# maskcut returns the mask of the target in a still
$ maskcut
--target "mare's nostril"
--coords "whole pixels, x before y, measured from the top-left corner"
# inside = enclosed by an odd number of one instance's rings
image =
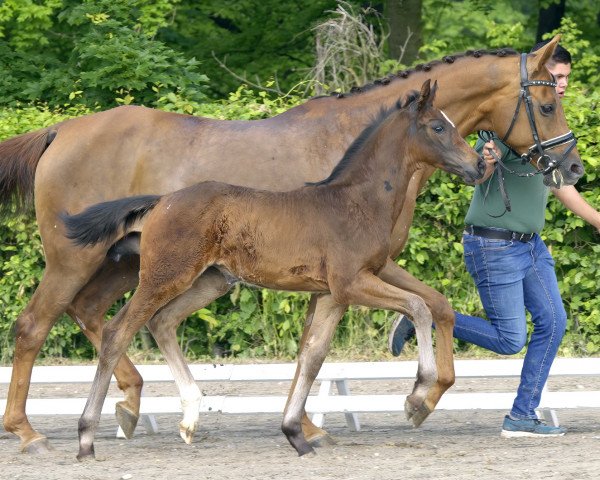
[[[574,162],[571,166],[570,171],[574,174],[580,176],[582,176],[584,172],[584,169],[582,165],[575,163]]]

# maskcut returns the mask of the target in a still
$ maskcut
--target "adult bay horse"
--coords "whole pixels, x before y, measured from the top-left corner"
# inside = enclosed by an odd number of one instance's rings
[[[327,175],[356,136],[381,107],[388,107],[410,90],[418,89],[426,77],[438,80],[441,89],[436,102],[457,125],[462,136],[479,129],[494,130],[501,136],[513,125],[508,143],[518,152],[526,152],[532,144],[532,133],[525,110],[515,111],[521,100],[520,58],[515,52],[503,50],[488,52],[468,52],[405,71],[349,94],[314,99],[272,118],[255,121],[221,121],[163,112],[141,107],[121,107],[64,122],[0,143],[0,206],[23,205],[35,197],[36,215],[46,255],[46,270],[38,288],[17,321],[13,370],[3,422],[6,430],[19,436],[23,451],[42,452],[48,449],[47,439],[30,425],[25,410],[33,363],[49,331],[65,310],[82,328],[83,332],[98,349],[105,311],[126,291],[138,285],[138,256],[127,256],[116,262],[99,249],[80,249],[65,238],[59,214],[64,211],[75,212],[97,202],[139,194],[164,194],[207,179],[276,191],[290,190]],[[152,331],[176,378],[191,378],[174,337],[174,330],[183,317],[214,300],[230,287],[226,279],[218,270],[208,269],[198,280],[191,291],[163,309],[164,317]],[[438,380],[430,392],[426,404],[432,411],[444,391],[453,383],[452,334],[454,315],[446,298],[402,270],[401,276],[406,289],[422,296],[430,307],[436,323]],[[559,137],[568,131],[562,108],[552,88],[538,86],[530,89],[537,131],[542,140]],[[117,406],[117,418],[127,435],[132,433],[138,416],[142,379],[125,356],[114,371],[125,397]],[[403,209],[391,237],[390,257],[398,256],[406,241],[417,194],[433,170],[425,166],[412,177]],[[316,294],[312,297],[301,345],[310,340],[321,323],[343,315],[346,307],[333,301],[329,294]],[[545,174],[549,184],[558,180],[572,185],[584,172],[576,150],[561,158],[567,147],[559,147],[548,153],[548,158],[558,163],[559,175]],[[552,80],[544,66],[558,41],[558,37],[527,58],[526,72],[531,82]],[[308,438],[325,434],[305,420]],[[555,106],[547,113],[538,111],[541,105]]]
[[[132,298],[104,328],[98,367],[87,403],[79,423],[80,446],[78,459],[94,457],[93,439],[113,371],[136,332],[162,308],[191,288],[198,277],[209,267],[217,268],[230,282],[242,281],[266,288],[330,294],[339,305],[359,305],[402,312],[415,322],[419,347],[419,366],[414,389],[406,399],[405,411],[419,412],[437,376],[431,337],[432,318],[430,310],[419,296],[404,290],[395,281],[395,271],[400,268],[389,256],[392,231],[402,210],[412,175],[425,164],[458,174],[470,183],[484,176],[485,162],[463,139],[442,112],[432,107],[437,85],[431,89],[429,79],[423,85],[419,96],[403,108],[398,107],[385,111],[357,137],[328,178],[289,192],[270,192],[216,182],[203,182],[164,196],[154,195],[135,196],[94,205],[78,215],[64,216],[68,236],[79,245],[113,244],[133,232],[140,233],[140,282]],[[312,342],[305,344],[298,361],[299,377],[284,413],[282,430],[300,456],[314,451],[302,433],[301,423],[307,397],[328,351],[338,319],[331,320]]]

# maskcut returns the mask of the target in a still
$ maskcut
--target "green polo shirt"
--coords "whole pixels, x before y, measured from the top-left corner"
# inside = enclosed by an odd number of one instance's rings
[[[503,170],[506,191],[511,205],[511,211],[506,211],[498,181],[498,168],[493,175],[484,183],[475,187],[474,194],[465,221],[469,225],[500,228],[523,233],[539,233],[543,228],[545,221],[545,212],[549,192],[549,188],[544,185],[542,175],[538,174],[530,177],[520,177]],[[521,159],[499,140],[494,140],[502,153],[502,162],[511,170],[521,173],[535,172],[535,168],[531,164],[521,165]],[[478,152],[482,151],[484,143],[480,138],[475,147]]]

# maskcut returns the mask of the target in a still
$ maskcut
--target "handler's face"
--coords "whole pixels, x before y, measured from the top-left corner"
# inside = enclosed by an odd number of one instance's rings
[[[571,72],[571,65],[563,63],[557,63],[552,65],[550,64],[545,64],[548,70],[555,78],[557,84],[556,91],[559,97],[563,98],[568,85],[569,76]]]

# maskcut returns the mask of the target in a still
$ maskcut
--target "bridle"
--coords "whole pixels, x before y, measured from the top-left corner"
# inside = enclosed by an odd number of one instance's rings
[[[522,53],[520,59],[520,73],[521,79],[520,84],[521,88],[513,118],[501,142],[506,143],[516,123],[522,103],[524,103],[534,143],[525,154],[519,155],[523,165],[533,161],[534,157],[539,156],[535,162],[537,171],[528,173],[519,173],[507,167],[491,148],[490,152],[496,161],[496,168],[498,175],[500,190],[503,197],[506,210],[500,216],[511,210],[510,203],[504,185],[504,179],[501,169],[511,174],[521,177],[528,177],[539,174],[548,175],[546,174],[561,175],[556,170],[564,161],[575,146],[577,141],[572,131],[545,141],[540,141],[534,113],[533,104],[529,88],[535,86],[546,86],[554,88],[558,85],[554,81],[538,80],[529,80],[527,69],[527,53]],[[557,147],[571,143],[558,161],[551,159],[546,152]],[[480,131],[478,135],[485,142],[499,137],[493,131]]]

